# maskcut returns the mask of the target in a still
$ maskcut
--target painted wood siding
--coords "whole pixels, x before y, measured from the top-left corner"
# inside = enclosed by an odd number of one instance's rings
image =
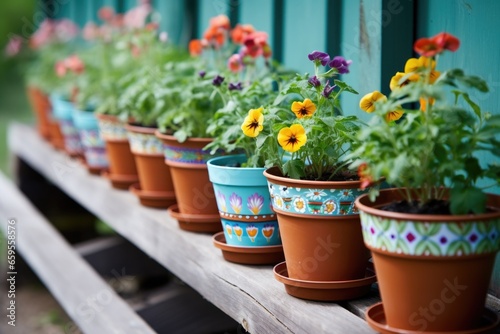
[[[406,59],[414,55],[412,51],[412,43],[417,37],[430,36],[442,31],[448,31],[461,39],[461,47],[458,53],[448,53],[439,60],[442,68],[458,67],[487,79],[491,94],[473,94],[473,98],[489,111],[498,115],[500,110],[500,44],[497,34],[500,29],[500,22],[496,17],[500,12],[500,1],[496,0],[274,0],[157,0],[152,2],[164,20],[161,24],[162,29],[168,31],[173,41],[185,46],[192,36],[200,37],[207,26],[209,18],[219,14],[227,14],[234,25],[238,22],[253,24],[257,28],[269,32],[274,57],[286,66],[299,72],[312,71],[312,67],[306,55],[313,50],[325,50],[334,55],[340,54],[353,61],[351,72],[342,79],[359,91],[360,95],[344,95],[342,104],[345,114],[369,118],[358,109],[359,97],[376,89],[388,94],[389,80],[395,72],[403,70]],[[54,0],[54,17],[68,17],[83,25],[87,19],[96,19],[96,10],[103,4],[113,6],[121,12],[135,6],[136,0],[103,0],[81,1],[72,0],[60,1]],[[499,258],[491,285],[496,295],[500,297],[500,262]],[[499,163],[498,159],[491,156],[481,155],[483,163]],[[495,193],[500,193],[500,187],[490,189]]]

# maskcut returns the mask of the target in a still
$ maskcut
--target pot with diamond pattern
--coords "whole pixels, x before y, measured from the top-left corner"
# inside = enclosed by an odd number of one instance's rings
[[[500,195],[488,195],[488,213],[473,215],[433,215],[397,213],[380,209],[388,204],[402,199],[397,189],[389,189],[381,191],[375,202],[370,201],[368,195],[362,195],[356,201],[356,205],[360,212],[364,242],[371,251],[378,279],[380,292],[387,326],[401,330],[416,332],[473,330],[479,326],[485,311],[485,301],[496,254],[500,247]],[[371,321],[369,314],[366,318]]]

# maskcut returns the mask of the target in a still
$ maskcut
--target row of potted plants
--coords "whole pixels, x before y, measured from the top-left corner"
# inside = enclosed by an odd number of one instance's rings
[[[404,69],[392,78],[388,98],[378,91],[362,96],[359,108],[374,115],[367,125],[355,116],[344,116],[340,106],[341,93],[358,93],[339,77],[348,74],[351,62],[341,57],[314,50],[308,56],[315,71],[311,74],[294,74],[269,61],[272,53],[265,34],[246,24],[231,28],[229,19],[223,15],[213,18],[202,39],[189,43],[190,56],[165,42],[165,34],[157,33],[151,7],[142,4],[123,17],[106,8],[100,10],[102,25],[88,24],[83,33],[94,42],[60,59],[60,40],[47,43],[48,52],[37,59],[39,68],[57,58],[51,86],[36,85],[39,96],[41,87],[52,93],[50,102],[64,139],[51,134],[57,148],[63,141],[68,154],[80,155],[82,145],[88,167],[99,172],[106,167],[103,156],[109,158],[107,176],[115,187],[131,189],[146,206],[167,207],[182,229],[199,232],[218,232],[213,239],[227,260],[247,264],[277,264],[273,273],[291,295],[311,300],[342,300],[356,298],[368,292],[372,283],[378,280],[382,302],[367,310],[367,322],[379,332],[481,331],[496,325],[498,318],[483,307],[496,253],[500,247],[500,196],[486,193],[484,179],[498,185],[500,167],[482,164],[478,152],[500,156],[496,134],[500,127],[500,116],[484,112],[473,100],[472,91],[487,92],[487,82],[458,68],[438,73],[437,60],[443,53],[459,49],[459,39],[447,33],[417,40],[413,48],[421,57],[408,59]],[[33,104],[47,113],[49,102]],[[39,129],[46,138],[48,130]]]

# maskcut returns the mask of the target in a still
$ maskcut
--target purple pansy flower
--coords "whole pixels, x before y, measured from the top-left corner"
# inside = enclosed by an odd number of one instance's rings
[[[206,74],[206,72],[204,71],[199,71],[198,73],[201,78],[204,78]]]
[[[228,88],[230,91],[235,90],[241,90],[243,89],[242,84],[243,83],[239,82],[237,83],[229,83]]]
[[[336,56],[330,61],[329,65],[331,68],[335,68],[337,69],[339,74],[344,74],[349,73],[349,69],[348,66],[353,62],[350,60],[346,60],[344,57],[340,56]]]
[[[327,53],[319,51],[313,51],[312,53],[308,54],[308,59],[315,62],[316,64],[321,63],[321,65],[325,66],[330,60],[330,56]]]
[[[213,79],[212,83],[213,85],[219,87],[223,82],[225,78],[219,75],[218,75]]]
[[[322,84],[321,83],[317,77],[318,76],[313,76],[308,79],[308,83],[312,85],[314,87],[318,87]]]
[[[323,90],[322,95],[326,98],[328,98],[336,86],[337,85],[330,86],[330,83],[328,82],[326,82],[326,84]]]

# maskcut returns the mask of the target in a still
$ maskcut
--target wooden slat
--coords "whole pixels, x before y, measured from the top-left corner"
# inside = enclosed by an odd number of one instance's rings
[[[0,173],[0,216],[2,229],[7,232],[6,228],[8,219],[16,219],[16,245],[18,250],[70,316],[85,333],[154,333],[147,323],[134,312],[92,269],[71,247],[52,226],[49,222],[45,220],[19,191],[12,182]]]
[[[314,50],[325,51],[327,46],[326,39],[327,20],[341,18],[327,18],[327,0],[316,0],[308,1],[305,7],[303,0],[284,0],[283,58],[283,62],[287,67],[302,73],[304,72],[313,73],[314,69],[312,63],[308,60],[307,55]]]
[[[90,176],[80,164],[69,159],[63,154],[55,151],[37,135],[33,129],[25,125],[13,124],[9,127],[9,145],[11,150],[68,194],[106,222],[120,234],[129,240],[197,291],[216,306],[241,324],[252,333],[373,333],[363,320],[336,303],[322,303],[305,301],[289,296],[285,291],[283,285],[275,280],[270,266],[247,266],[229,263],[224,260],[219,250],[213,246],[210,235],[186,232],[179,229],[176,221],[169,217],[166,211],[146,208],[139,205],[137,199],[131,193],[112,189],[107,180],[96,176]]]

